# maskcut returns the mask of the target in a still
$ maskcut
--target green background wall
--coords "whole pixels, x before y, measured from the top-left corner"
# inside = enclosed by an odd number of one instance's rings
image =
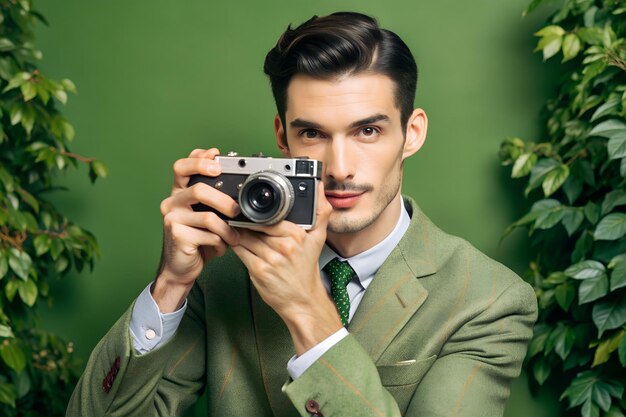
[[[141,0],[121,1],[47,0],[36,4],[52,25],[37,30],[37,46],[44,51],[43,71],[52,78],[70,78],[78,85],[79,95],[71,97],[65,113],[76,129],[74,152],[104,160],[110,168],[109,178],[91,187],[83,168],[59,179],[71,191],[58,193],[52,198],[71,218],[96,234],[104,252],[93,273],[74,274],[53,284],[54,308],[43,307],[44,325],[75,343],[77,355],[85,360],[99,339],[153,277],[159,260],[162,230],[158,203],[170,193],[172,162],[198,147],[275,154],[272,127],[275,110],[268,83],[262,72],[263,58],[289,22],[297,24],[315,14],[325,14],[340,10],[353,10],[375,15],[382,25],[398,33],[415,53],[420,69],[416,105],[425,109],[431,121],[426,146],[406,164],[404,192],[415,197],[428,215],[446,231],[463,237],[489,255],[523,274],[528,259],[524,232],[519,232],[498,245],[502,230],[523,212],[524,204],[499,165],[497,155],[500,140],[511,134],[533,139],[540,132],[539,109],[550,92],[551,80],[539,55],[531,53],[535,42],[531,34],[539,28],[546,13],[521,19],[527,0],[494,1],[405,0],[391,1],[233,1],[229,2]],[[556,402],[547,396],[531,397],[525,378],[515,381],[506,416],[556,416]],[[189,414],[202,415],[204,408],[200,404]]]

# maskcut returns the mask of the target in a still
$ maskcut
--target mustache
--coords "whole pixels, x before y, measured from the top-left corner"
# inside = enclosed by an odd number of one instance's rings
[[[333,179],[329,179],[324,181],[325,187],[325,191],[339,191],[346,192],[344,191],[355,192],[367,192],[373,190],[374,187],[370,184],[357,184],[353,182],[339,182]]]

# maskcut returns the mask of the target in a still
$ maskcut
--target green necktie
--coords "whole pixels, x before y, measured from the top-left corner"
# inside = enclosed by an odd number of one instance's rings
[[[350,308],[350,302],[347,290],[347,284],[355,275],[354,271],[347,261],[341,261],[337,258],[333,258],[324,268],[330,278],[331,291],[331,295],[334,301],[340,316],[343,325],[346,326],[348,323]]]

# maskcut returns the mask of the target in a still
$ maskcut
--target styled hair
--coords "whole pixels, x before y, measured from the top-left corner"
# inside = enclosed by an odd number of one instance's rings
[[[413,110],[417,78],[417,65],[407,45],[393,32],[380,28],[376,20],[364,14],[352,12],[339,12],[323,17],[315,16],[294,29],[289,25],[276,44],[267,54],[264,65],[264,72],[269,78],[278,113],[284,126],[287,103],[287,89],[292,78],[298,73],[318,79],[334,79],[342,76],[363,73],[374,73],[386,75],[392,80],[395,86],[394,96],[396,106],[400,111],[403,131]]]

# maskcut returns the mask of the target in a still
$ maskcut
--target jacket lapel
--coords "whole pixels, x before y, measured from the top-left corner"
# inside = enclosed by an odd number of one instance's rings
[[[431,238],[438,230],[423,214],[413,200],[406,198],[405,205],[411,216],[410,226],[398,245],[384,262],[369,286],[348,328],[350,332],[376,362],[397,334],[425,301],[429,293],[417,278],[434,274],[436,270],[436,255]]]

